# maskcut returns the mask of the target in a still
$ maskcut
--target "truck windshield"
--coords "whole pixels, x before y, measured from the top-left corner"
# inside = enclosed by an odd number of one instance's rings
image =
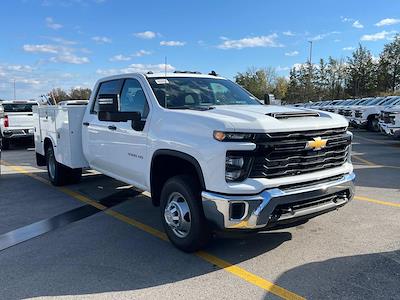
[[[4,108],[4,112],[32,112],[32,108],[34,105],[38,105],[35,103],[10,103],[6,104],[2,104],[3,108]]]
[[[218,105],[262,105],[257,99],[238,85],[228,80],[215,78],[183,77],[160,77],[158,78],[148,78],[149,83],[161,106],[171,109],[206,109]]]

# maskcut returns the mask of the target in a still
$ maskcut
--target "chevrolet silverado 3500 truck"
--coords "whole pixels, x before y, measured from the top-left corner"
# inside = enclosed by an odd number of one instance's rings
[[[347,129],[348,123],[342,116],[327,112],[276,106],[262,105],[260,101],[235,83],[218,76],[186,73],[149,74],[127,74],[103,78],[96,83],[87,106],[65,106],[41,107],[36,110],[35,142],[38,165],[47,165],[49,178],[55,186],[79,181],[82,168],[92,168],[106,175],[151,193],[152,204],[160,207],[162,224],[171,242],[180,249],[188,252],[197,250],[205,245],[212,232],[218,231],[263,230],[284,224],[288,226],[300,220],[306,220],[345,205],[352,199],[354,191],[353,183],[354,177],[350,156],[352,135]]]

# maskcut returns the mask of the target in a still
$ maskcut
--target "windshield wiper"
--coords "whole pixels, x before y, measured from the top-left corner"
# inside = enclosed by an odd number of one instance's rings
[[[176,106],[174,107],[169,107],[169,109],[178,109],[189,110],[204,111],[214,109],[216,108],[213,106],[182,106]]]

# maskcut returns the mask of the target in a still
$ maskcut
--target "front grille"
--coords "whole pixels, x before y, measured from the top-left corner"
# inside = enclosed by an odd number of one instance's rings
[[[344,111],[346,110],[343,109],[339,109],[338,112],[338,114],[343,115],[344,115]]]
[[[297,175],[337,167],[342,165],[346,162],[351,142],[351,135],[346,132],[346,128],[308,131],[296,132],[261,134],[255,136],[257,147],[255,151],[249,175],[252,178],[273,178]],[[311,141],[319,137],[328,140],[325,148],[318,150],[306,149],[307,142]]]
[[[357,118],[361,118],[362,116],[362,112],[357,110],[356,112],[355,110],[355,117]]]
[[[392,122],[393,114],[392,116],[391,112],[381,112],[380,118],[384,123],[388,124]]]
[[[350,110],[344,110],[343,115],[346,116],[350,117],[352,115],[352,111]]]

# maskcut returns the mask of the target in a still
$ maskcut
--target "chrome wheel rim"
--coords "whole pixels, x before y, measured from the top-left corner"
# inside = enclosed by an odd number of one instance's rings
[[[48,165],[48,169],[50,177],[53,178],[55,177],[55,160],[53,151],[49,151]]]
[[[174,192],[169,196],[167,204],[164,212],[164,216],[166,223],[177,237],[182,238],[186,237],[190,233],[191,223],[191,214],[189,206],[185,198],[178,192]]]

